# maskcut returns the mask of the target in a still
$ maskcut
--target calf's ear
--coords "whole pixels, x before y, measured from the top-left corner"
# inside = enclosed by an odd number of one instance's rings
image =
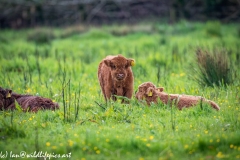
[[[11,96],[12,90],[7,90],[6,97],[6,98],[10,98]]]
[[[164,88],[163,87],[159,87],[156,89],[160,92],[163,92]]]
[[[135,64],[135,60],[134,59],[130,59],[129,57],[128,62],[129,66],[134,66]]]
[[[109,60],[104,60],[104,63],[109,67],[110,67],[111,61]]]

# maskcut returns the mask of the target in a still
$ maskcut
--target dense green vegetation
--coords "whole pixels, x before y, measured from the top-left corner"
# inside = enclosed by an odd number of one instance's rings
[[[4,88],[11,88],[14,92],[44,96],[52,99],[60,104],[61,108],[57,111],[41,111],[37,113],[24,113],[18,109],[13,112],[7,111],[0,111],[0,151],[1,157],[5,152],[18,154],[23,150],[29,154],[38,151],[61,155],[71,153],[71,159],[87,160],[92,159],[141,160],[184,159],[240,159],[240,94],[239,64],[240,58],[240,24],[221,24],[217,22],[196,23],[181,22],[173,25],[159,23],[153,24],[142,24],[131,26],[104,26],[100,28],[79,26],[64,28],[41,28],[21,30],[0,30],[0,86]],[[218,103],[221,108],[218,112],[206,105],[202,107],[198,106],[180,111],[173,107],[161,104],[148,107],[138,102],[133,98],[130,104],[121,104],[119,100],[106,106],[97,79],[97,69],[100,61],[108,54],[121,54],[127,57],[135,59],[136,65],[132,68],[135,76],[134,90],[143,82],[150,81],[159,86],[163,86],[166,92],[196,95],[201,95]],[[231,64],[232,80],[229,84],[209,87],[195,80],[199,74],[196,56],[197,47],[211,52],[216,50],[226,50],[227,61]],[[8,154],[7,159],[11,159]]]

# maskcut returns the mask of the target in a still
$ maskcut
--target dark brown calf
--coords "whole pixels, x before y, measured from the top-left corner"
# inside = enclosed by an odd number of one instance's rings
[[[0,87],[0,110],[12,110],[16,109],[15,100],[17,101],[17,102],[21,107],[24,112],[30,111],[32,112],[36,112],[39,110],[52,110],[59,109],[59,104],[54,102],[50,99],[38,96],[27,95],[23,95],[15,93],[12,93],[12,90],[8,89],[4,89]]]

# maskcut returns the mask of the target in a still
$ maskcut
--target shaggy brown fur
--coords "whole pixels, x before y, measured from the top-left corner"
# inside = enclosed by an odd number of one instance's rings
[[[12,90],[8,89],[4,89],[0,87],[0,110],[12,110],[16,109],[15,100],[17,101],[23,110],[23,111],[28,112],[26,111],[36,112],[39,110],[43,110],[47,109],[52,110],[59,109],[59,107],[58,103],[52,102],[52,100],[50,99],[37,96],[27,95],[23,95],[15,93],[12,93]]]
[[[15,93],[14,94],[13,92],[12,97],[14,97],[23,110],[23,111],[28,112],[26,111],[37,112],[39,110],[54,110],[59,109],[59,104],[54,102],[50,99],[38,96],[27,95],[23,95]]]
[[[4,89],[0,87],[0,110],[11,110],[15,109],[15,99],[11,96],[12,92],[12,90],[6,89]]]
[[[128,59],[120,55],[116,55],[118,56],[108,56],[100,62],[98,69],[98,77],[102,92],[106,101],[110,100],[111,97],[114,101],[117,98],[113,95],[128,97],[129,99],[132,97],[133,91],[133,84],[134,79],[131,67],[134,63],[134,59]]]
[[[136,93],[136,98],[139,100],[146,100],[147,104],[149,105],[152,103],[157,103],[159,98],[164,104],[168,104],[170,101],[170,105],[174,103],[180,110],[185,107],[188,108],[196,105],[202,101],[204,103],[209,103],[212,107],[213,108],[217,110],[220,110],[220,108],[215,102],[208,100],[203,97],[199,96],[186,95],[174,94],[170,94],[163,92],[164,88],[162,87],[157,88],[151,87],[155,85],[150,83],[152,82],[147,82],[148,86],[149,86],[146,90],[142,90],[140,94],[139,90],[137,94]],[[146,86],[146,84],[144,82],[143,84],[138,87],[141,88],[143,87],[141,86]]]

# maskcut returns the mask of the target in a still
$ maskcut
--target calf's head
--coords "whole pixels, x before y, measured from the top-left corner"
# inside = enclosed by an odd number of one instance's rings
[[[12,90],[6,89],[4,89],[0,87],[0,110],[5,109],[12,109],[10,108],[9,107],[14,105],[15,101],[15,99],[11,96],[12,92]]]
[[[111,75],[114,80],[119,81],[125,80],[125,79],[128,75],[128,71],[130,68],[130,67],[134,65],[134,60],[132,59],[128,59],[120,55],[117,56],[111,59],[105,59],[104,62],[109,68],[110,66],[111,71]]]
[[[156,86],[151,82],[146,82],[142,83],[142,84],[138,86],[138,91],[136,93],[136,98],[139,100],[144,100],[142,99],[146,97],[147,95],[148,97],[147,89],[148,91],[148,88],[156,89]]]
[[[154,87],[156,86],[150,86],[147,88],[139,88],[141,89],[137,92],[136,97],[138,100],[138,101],[142,102],[146,102],[148,105],[152,105],[150,104],[153,103],[157,102],[158,95],[157,91],[158,92],[156,88]]]
[[[162,87],[157,87],[151,82],[146,82],[142,83],[140,86],[139,84],[138,91],[136,93],[136,98],[139,100],[145,100],[151,102],[155,100],[156,100],[156,99],[161,92],[163,92],[164,88]]]

